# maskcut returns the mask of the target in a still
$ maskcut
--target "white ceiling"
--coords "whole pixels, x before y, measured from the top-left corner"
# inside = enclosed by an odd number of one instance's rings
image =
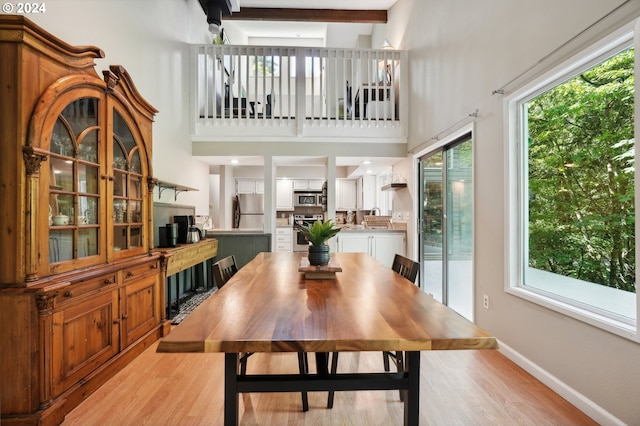
[[[275,21],[244,21],[235,20],[227,22],[239,28],[249,37],[262,38],[325,39],[327,31],[327,23],[315,22],[300,22],[302,23]],[[320,1],[316,0],[237,0],[240,10],[244,7],[275,8],[324,9],[371,10],[387,10],[393,6],[397,0],[324,0]],[[372,24],[349,24],[361,27],[360,34],[371,33]],[[225,23],[223,17],[223,28]]]

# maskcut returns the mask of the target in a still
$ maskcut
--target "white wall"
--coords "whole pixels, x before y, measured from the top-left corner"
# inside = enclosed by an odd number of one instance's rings
[[[503,97],[491,94],[623,2],[619,0],[545,0],[531,1],[497,0],[481,2],[469,0],[399,0],[390,11],[388,26],[376,26],[371,40],[374,47],[386,38],[397,48],[409,50],[410,98],[410,119],[409,148],[423,147],[436,142],[432,138],[479,109],[474,136],[475,166],[475,249],[476,321],[505,344],[544,370],[551,382],[574,390],[587,399],[571,401],[584,408],[596,403],[587,413],[610,425],[618,419],[630,425],[640,423],[638,400],[640,393],[640,345],[505,293],[505,203],[503,115]],[[491,310],[485,310],[478,301],[484,293],[491,297]],[[633,10],[626,12],[626,17],[639,16],[639,0],[630,2]],[[407,177],[409,168],[402,164]]]
[[[31,20],[59,38],[73,45],[96,45],[105,52],[107,58],[97,60],[96,70],[99,74],[111,64],[123,65],[128,71],[142,96],[159,110],[153,128],[153,174],[155,178],[198,189],[198,192],[181,193],[175,202],[173,192],[169,190],[163,192],[161,201],[195,206],[197,214],[208,215],[209,176],[207,166],[191,156],[191,142],[189,134],[189,78],[188,43],[207,43],[211,40],[205,16],[197,0],[117,0],[105,1],[57,0],[47,4],[46,13],[28,16]],[[158,199],[158,190],[154,190],[154,198]]]

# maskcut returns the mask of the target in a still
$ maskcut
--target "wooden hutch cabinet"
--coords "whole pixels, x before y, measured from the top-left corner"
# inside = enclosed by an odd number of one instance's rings
[[[0,183],[0,383],[1,424],[60,424],[67,413],[149,345],[168,332],[170,325],[165,318],[164,272],[165,258],[153,248],[152,120],[157,111],[141,97],[125,69],[115,65],[98,76],[93,59],[105,57],[98,47],[72,47],[20,16],[0,15]]]

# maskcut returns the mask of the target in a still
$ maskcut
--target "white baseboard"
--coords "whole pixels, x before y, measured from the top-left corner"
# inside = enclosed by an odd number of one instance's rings
[[[604,409],[550,373],[517,352],[499,340],[499,351],[512,361],[564,398],[598,423],[604,426],[625,426],[625,423],[620,420]]]

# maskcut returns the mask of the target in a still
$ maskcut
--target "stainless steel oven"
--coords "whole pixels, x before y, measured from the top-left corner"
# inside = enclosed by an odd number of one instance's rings
[[[308,252],[309,242],[299,230],[297,227],[294,227],[295,232],[293,244],[293,252]],[[296,224],[300,224],[309,225],[313,223],[317,220],[323,220],[323,214],[309,214],[307,215],[295,215],[294,218]]]
[[[294,192],[294,207],[313,207],[322,206],[322,192]]]

